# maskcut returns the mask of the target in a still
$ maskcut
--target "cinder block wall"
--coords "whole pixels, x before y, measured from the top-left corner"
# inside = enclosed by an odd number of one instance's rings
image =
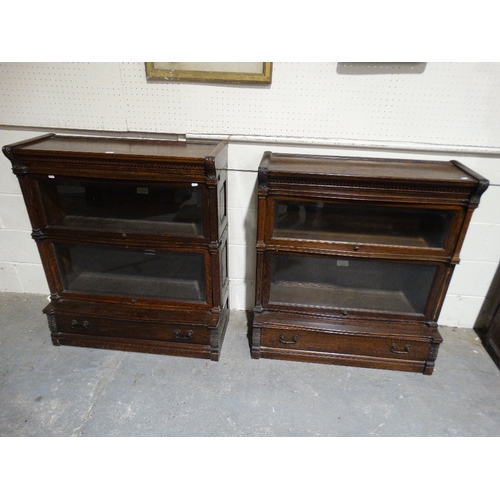
[[[178,84],[148,84],[142,63],[84,63],[58,64],[0,63],[0,146],[49,132],[128,136],[186,136],[229,140],[229,176],[228,180],[230,300],[232,309],[252,309],[254,300],[255,248],[257,205],[256,193],[257,169],[264,151],[317,154],[424,159],[457,159],[490,180],[490,185],[474,215],[439,321],[441,325],[472,327],[477,320],[500,260],[500,112],[500,64],[433,63],[426,66],[421,74],[398,72],[398,68],[388,68],[389,73],[369,74],[345,74],[346,68],[333,63],[274,63],[273,83],[266,87]],[[0,291],[49,293],[18,184],[8,160],[2,155],[0,159]],[[37,80],[31,80],[36,70]]]

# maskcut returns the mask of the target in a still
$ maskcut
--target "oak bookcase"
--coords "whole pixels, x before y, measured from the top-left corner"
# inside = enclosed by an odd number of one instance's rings
[[[267,153],[263,155],[258,174],[258,207],[256,297],[252,333],[252,357],[339,364],[376,368],[432,373],[441,339],[436,323],[472,214],[489,182],[456,161],[418,161]]]
[[[53,344],[133,351],[204,358],[218,360],[229,315],[227,263],[227,143],[146,140],[142,139],[100,138],[50,134],[45,136],[3,147],[4,154],[11,160],[14,172],[18,177],[50,290],[50,302],[43,312],[47,315]]]

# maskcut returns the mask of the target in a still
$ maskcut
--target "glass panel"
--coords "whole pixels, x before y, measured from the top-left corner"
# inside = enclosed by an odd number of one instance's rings
[[[200,187],[171,186],[125,182],[97,182],[57,179],[47,179],[39,182],[47,218],[49,224],[90,229],[98,229],[123,232],[132,231],[188,236],[199,236],[203,234],[202,221],[202,200]]]
[[[106,247],[56,244],[54,245],[65,290],[104,294],[119,295],[188,301],[205,302],[206,295],[205,290],[204,257],[202,253],[160,252],[145,250],[135,250]]]
[[[334,241],[343,242],[443,248],[446,240],[453,215],[452,211],[412,208],[378,206],[378,205],[363,206],[348,204],[276,200],[275,205],[273,236],[277,238]]]
[[[397,313],[424,314],[425,307],[437,266],[398,262],[357,259],[340,259],[336,257],[319,257],[272,254],[271,259],[271,277],[270,302],[280,304],[303,306],[381,311]]]

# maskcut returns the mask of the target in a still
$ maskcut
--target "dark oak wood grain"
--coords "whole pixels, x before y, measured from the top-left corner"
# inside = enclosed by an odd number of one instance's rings
[[[5,146],[2,151],[11,161],[14,174],[18,177],[51,294],[50,304],[43,311],[47,316],[54,345],[67,345],[195,357],[218,360],[229,316],[227,261],[227,143],[167,141],[49,135]]]
[[[258,171],[258,203],[256,301],[253,324],[252,358],[262,357],[408,371],[432,374],[441,339],[436,323],[473,212],[489,182],[458,162],[357,158],[280,154],[265,152]]]
[[[491,305],[492,309],[491,318],[485,328],[478,331],[482,338],[483,343],[487,351],[500,370],[500,292],[496,286],[495,289],[495,296]]]

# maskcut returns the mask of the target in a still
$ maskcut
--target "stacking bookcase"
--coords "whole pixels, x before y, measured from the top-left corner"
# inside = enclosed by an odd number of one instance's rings
[[[222,143],[66,136],[52,134],[3,147],[4,154],[11,160],[14,172],[18,177],[50,290],[50,302],[43,312],[48,316],[53,344],[197,357],[218,360],[229,315],[227,263],[227,143]]]
[[[252,357],[340,364],[376,368],[432,373],[441,339],[437,326],[437,320],[472,214],[489,182],[456,161],[417,161],[282,154],[265,152],[259,168],[256,293],[252,340]]]

